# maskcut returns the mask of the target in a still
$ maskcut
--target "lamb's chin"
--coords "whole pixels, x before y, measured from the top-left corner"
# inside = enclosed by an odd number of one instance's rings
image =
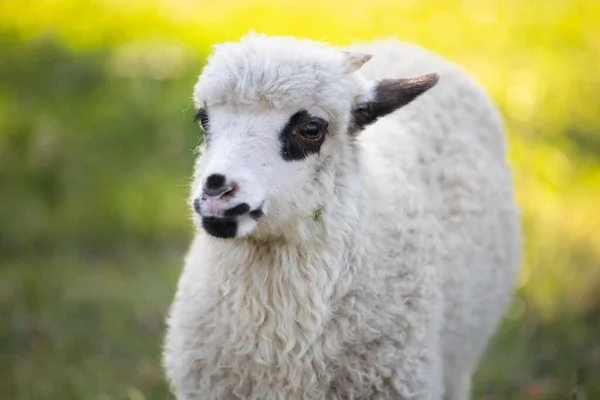
[[[230,239],[236,237],[239,229],[238,224],[236,218],[212,217],[203,217],[201,221],[202,228],[211,236],[221,239]]]
[[[249,214],[237,217],[201,217],[201,229],[211,236],[220,239],[229,239],[245,237],[251,233],[257,226],[257,220]]]

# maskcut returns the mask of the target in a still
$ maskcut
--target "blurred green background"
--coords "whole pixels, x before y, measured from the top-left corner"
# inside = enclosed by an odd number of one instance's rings
[[[163,319],[173,295],[183,255],[192,233],[185,202],[199,130],[192,123],[191,91],[211,44],[239,37],[251,28],[266,33],[305,36],[338,44],[391,35],[419,43],[458,62],[489,90],[506,119],[519,203],[522,207],[525,239],[522,273],[514,302],[477,372],[474,390],[475,399],[600,399],[600,207],[596,204],[600,195],[600,1],[591,0],[381,0],[359,1],[223,0],[217,2],[182,0],[0,0],[0,399],[170,399],[160,366]]]

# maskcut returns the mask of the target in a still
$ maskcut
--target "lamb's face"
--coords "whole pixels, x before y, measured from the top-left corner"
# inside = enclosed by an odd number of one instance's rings
[[[193,186],[192,203],[198,222],[206,232],[217,237],[226,238],[243,236],[253,231],[257,224],[262,224],[271,231],[281,229],[296,219],[309,216],[322,204],[327,186],[327,180],[331,178],[333,161],[342,155],[348,138],[340,130],[339,120],[317,105],[278,109],[267,106],[252,108],[224,104],[200,109],[198,117],[205,130],[205,141],[196,165],[196,178]]]
[[[197,118],[204,130],[205,139],[197,161],[191,199],[197,225],[214,237],[229,238],[245,236],[259,228],[257,234],[277,235],[304,220],[313,218],[334,193],[336,178],[355,157],[352,135],[363,126],[399,107],[388,104],[396,92],[382,91],[385,99],[377,99],[377,86],[361,80],[351,73],[370,58],[364,55],[353,55],[326,48],[317,43],[280,37],[250,36],[240,42],[221,45],[210,58],[195,88],[194,100],[198,108]],[[413,87],[409,96],[417,97]],[[385,86],[395,90],[392,82]]]

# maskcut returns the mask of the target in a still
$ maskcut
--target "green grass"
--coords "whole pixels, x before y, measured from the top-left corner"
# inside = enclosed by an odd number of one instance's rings
[[[600,333],[600,312],[584,315],[571,315],[567,313],[559,313],[555,322],[542,321],[534,312],[528,311],[522,296],[516,296],[513,306],[488,348],[475,377],[475,399],[593,399],[600,398],[600,343],[598,339]],[[575,394],[588,397],[570,397]]]
[[[20,260],[2,264],[0,275],[0,302],[2,309],[9,311],[0,331],[0,348],[2,371],[0,385],[0,399],[163,399],[169,396],[160,365],[160,352],[166,312],[172,297],[180,266],[180,257],[158,254],[154,256],[125,254],[109,257],[49,257],[45,263],[38,260]]]

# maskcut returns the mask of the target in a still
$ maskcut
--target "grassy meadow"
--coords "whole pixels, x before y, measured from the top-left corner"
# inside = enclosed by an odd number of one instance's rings
[[[199,130],[192,123],[191,91],[211,44],[239,37],[250,29],[271,34],[293,34],[340,44],[392,35],[421,44],[459,63],[488,89],[505,118],[518,201],[521,206],[525,236],[522,271],[512,306],[482,361],[474,383],[474,399],[600,399],[600,205],[600,54],[600,2],[593,0],[384,0],[358,1],[224,0],[216,3],[203,0],[0,0],[0,399],[29,400],[51,399],[171,399],[159,365],[164,315],[171,300],[191,230],[185,202]]]

